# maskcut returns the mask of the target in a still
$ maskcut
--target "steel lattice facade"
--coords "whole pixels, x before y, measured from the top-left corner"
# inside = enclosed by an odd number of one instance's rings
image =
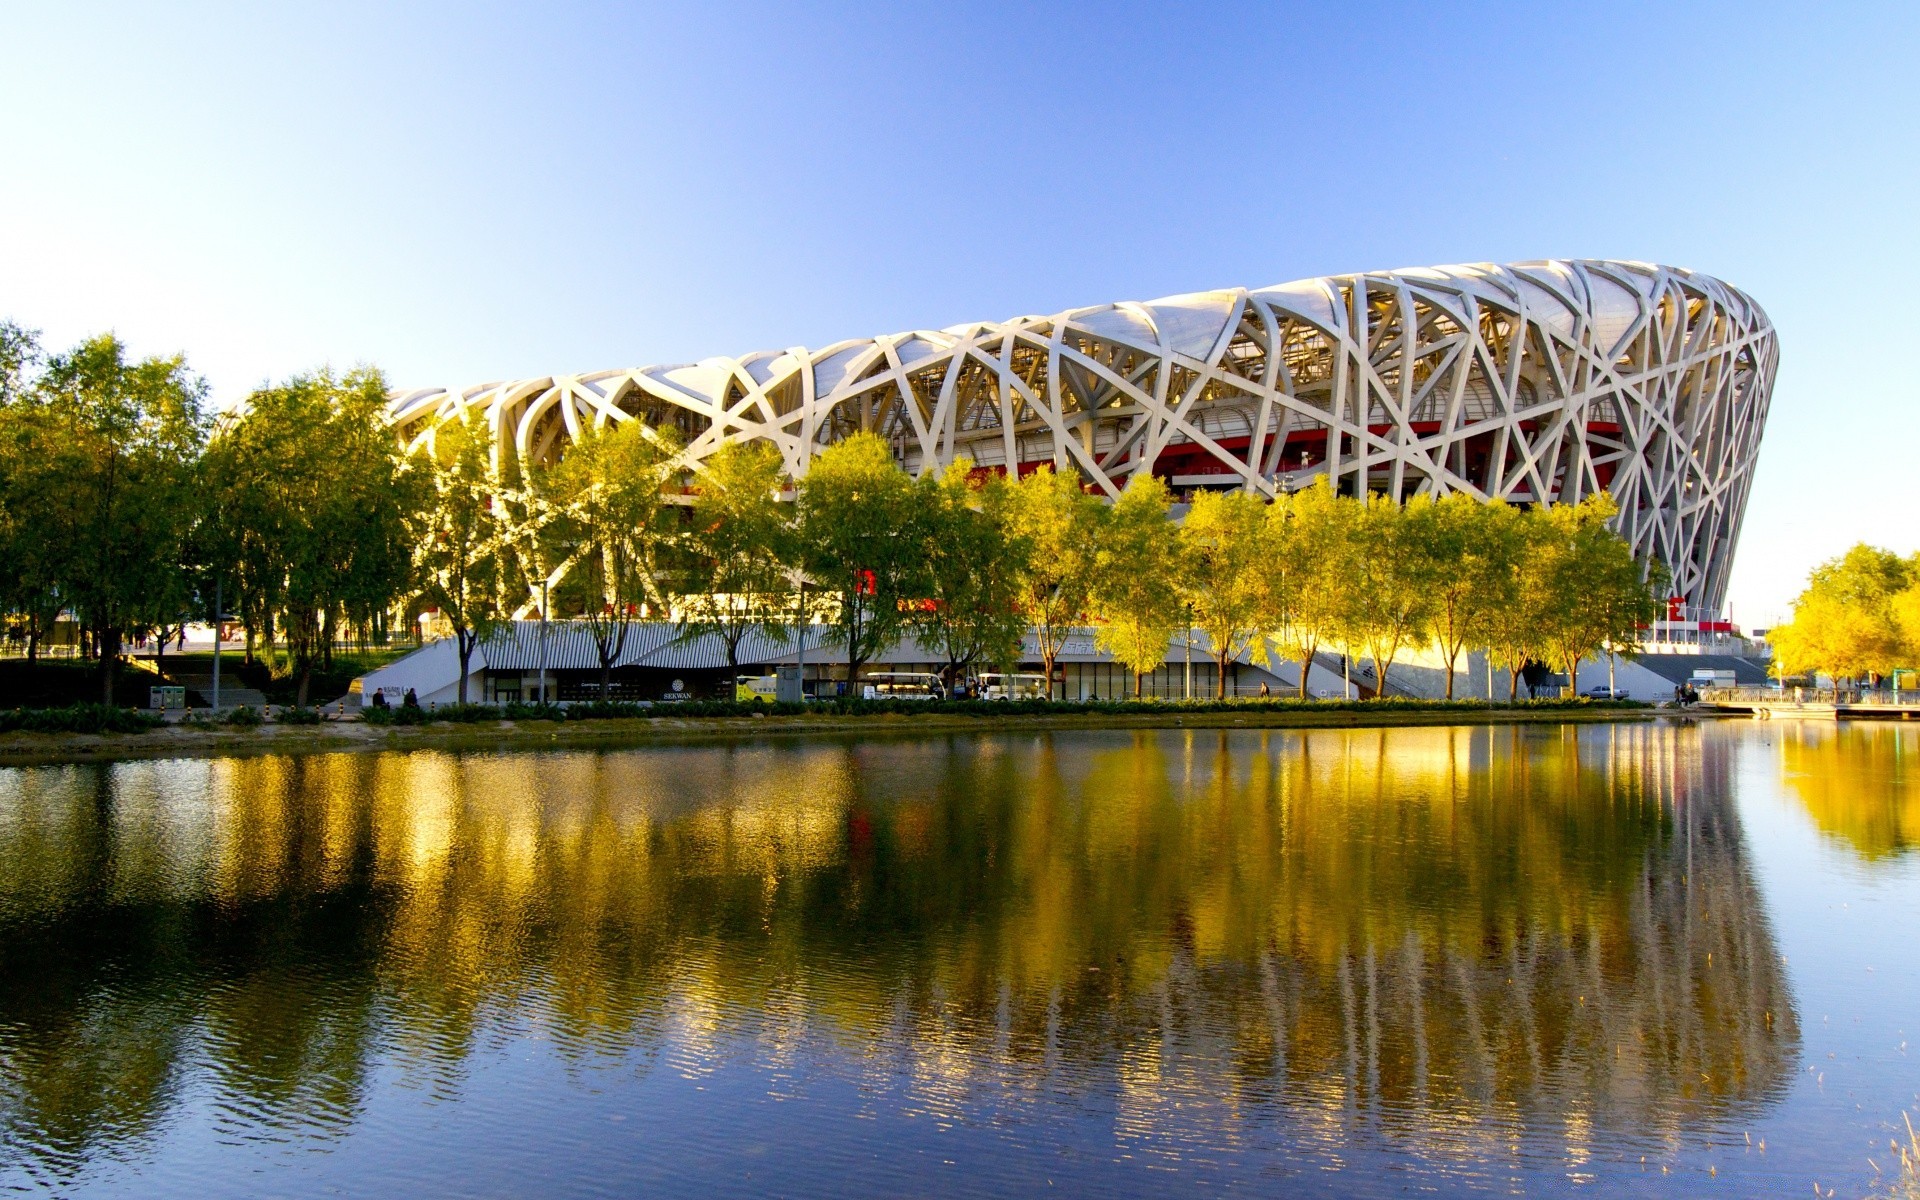
[[[585,425],[632,419],[675,431],[694,465],[728,441],[764,439],[776,445],[796,478],[822,448],[859,429],[884,436],[907,471],[925,472],[967,455],[982,469],[1027,471],[1046,463],[1112,495],[1142,470],[1163,476],[1174,489],[1240,488],[1268,495],[1307,486],[1324,474],[1345,494],[1464,491],[1517,503],[1565,503],[1608,489],[1621,509],[1616,525],[1637,551],[1668,565],[1676,594],[1709,611],[1720,610],[1777,366],[1777,339],[1767,315],[1743,292],[1696,272],[1640,263],[1560,260],[1369,273],[1098,306],[1038,316],[666,366],[396,394],[391,412],[406,443],[423,446],[437,423],[463,412],[488,423],[498,455],[550,462]]]

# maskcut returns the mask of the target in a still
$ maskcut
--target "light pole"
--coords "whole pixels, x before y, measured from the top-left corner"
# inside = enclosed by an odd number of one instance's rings
[[[547,641],[549,598],[550,584],[548,578],[543,577],[540,616],[539,695],[542,706],[548,702],[547,673],[548,668]]]
[[[803,576],[798,583],[798,608],[796,621],[798,644],[796,659],[797,679],[801,704],[805,701],[804,683],[805,679],[807,628],[807,610],[805,598],[805,580]]]
[[[1187,624],[1185,646],[1185,665],[1184,698],[1190,700],[1193,694],[1192,617],[1191,604],[1186,606]]]
[[[212,693],[211,702],[215,713],[220,709],[221,631],[222,589],[220,580],[216,577],[213,618],[213,648]]]

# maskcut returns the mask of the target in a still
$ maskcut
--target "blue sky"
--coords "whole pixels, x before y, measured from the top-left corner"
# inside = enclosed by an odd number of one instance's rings
[[[1641,258],[1704,270],[1750,291],[1779,326],[1784,363],[1733,582],[1735,618],[1759,624],[1778,616],[1811,565],[1862,538],[1909,552],[1920,542],[1915,310],[1919,8],[1909,5],[877,5],[126,5],[6,4],[0,71],[0,314],[42,329],[53,346],[111,327],[142,352],[184,351],[224,399],[318,363],[373,362],[408,387],[639,365],[1188,291],[1374,268],[1557,256]]]

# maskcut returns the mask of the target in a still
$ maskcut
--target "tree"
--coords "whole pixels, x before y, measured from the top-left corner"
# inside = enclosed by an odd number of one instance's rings
[[[1269,533],[1275,564],[1268,581],[1268,625],[1279,650],[1300,664],[1299,696],[1306,699],[1311,666],[1321,646],[1337,637],[1342,626],[1345,590],[1351,586],[1352,553],[1355,542],[1352,526],[1358,506],[1337,496],[1323,476],[1313,487],[1290,495],[1284,506],[1277,504],[1269,511]]]
[[[1101,524],[1090,593],[1097,644],[1133,672],[1135,697],[1142,695],[1144,675],[1164,663],[1171,637],[1181,624],[1183,608],[1178,586],[1178,553],[1175,533],[1168,520],[1170,499],[1164,482],[1145,473],[1134,475]]]
[[[793,505],[778,498],[785,478],[779,450],[769,442],[729,443],[706,462],[692,508],[692,528],[689,536],[690,564],[678,597],[678,618],[683,637],[714,635],[725,645],[731,676],[740,672],[739,649],[745,638],[757,628],[777,641],[784,641],[790,614],[792,564],[796,554]]]
[[[555,514],[554,534],[571,550],[572,565],[566,580],[599,655],[601,698],[610,696],[611,671],[644,607],[664,609],[661,554],[668,541],[679,536],[678,507],[666,504],[663,492],[670,479],[679,473],[677,444],[637,419],[608,427],[586,428],[559,463],[544,472],[543,488]]]
[[[501,610],[506,574],[506,538],[485,431],[473,429],[464,419],[445,422],[434,430],[426,467],[428,473],[415,541],[415,570],[424,597],[436,605],[454,630],[459,661],[458,702],[467,703],[472,652],[505,622]]]
[[[369,623],[410,590],[414,557],[413,522],[424,504],[386,421],[386,383],[378,370],[362,367],[338,377],[324,368],[251,393],[237,418],[224,424],[210,444],[203,481],[211,496],[210,529],[206,537],[212,568],[233,581],[233,602],[248,626],[272,646],[276,625],[285,640],[290,670],[297,680],[297,705],[307,705],[314,668],[329,662],[339,622]]]
[[[1633,558],[1630,548],[1607,524],[1618,510],[1604,492],[1572,505],[1557,505],[1537,511],[1543,534],[1532,548],[1531,591],[1524,603],[1552,664],[1567,673],[1569,691],[1578,694],[1577,664],[1610,646],[1638,644],[1638,628],[1658,616],[1659,603],[1645,567]]]
[[[1501,505],[1489,508],[1491,535],[1502,547],[1501,569],[1488,575],[1488,605],[1483,609],[1481,637],[1491,663],[1509,675],[1509,702],[1517,700],[1518,682],[1527,663],[1546,657],[1542,616],[1550,588],[1540,577],[1540,549],[1549,532],[1541,509],[1523,510]]]
[[[42,360],[37,333],[0,321],[0,607],[21,619],[30,670],[37,662],[39,649],[61,610],[60,568],[72,543],[68,524],[75,510],[75,498],[67,494],[82,464],[66,461],[73,450],[59,439],[51,412],[33,402],[37,368]]]
[[[801,485],[797,504],[802,570],[823,590],[836,594],[832,639],[847,650],[849,690],[857,687],[864,664],[896,642],[905,626],[908,606],[925,598],[928,592],[914,482],[898,468],[884,439],[862,432],[833,445],[817,456]]]
[[[1513,603],[1513,568],[1512,507],[1498,501],[1482,502],[1463,492],[1453,492],[1414,514],[1415,537],[1421,548],[1420,573],[1425,577],[1431,604],[1431,635],[1447,664],[1446,699],[1454,700],[1458,658],[1469,645],[1489,645],[1499,610]]]
[[[1920,666],[1920,552],[1908,559],[1910,584],[1894,596],[1891,605],[1901,640],[1901,662],[1907,667]]]
[[[1266,502],[1251,493],[1235,492],[1202,492],[1196,495],[1177,536],[1180,555],[1179,581],[1195,625],[1208,635],[1217,669],[1216,697],[1225,699],[1230,663],[1249,649],[1262,630],[1263,617],[1270,603],[1270,572],[1274,571]]]
[[[90,630],[98,657],[102,702],[111,704],[123,637],[173,598],[179,587],[179,566],[197,498],[192,473],[206,434],[205,382],[189,373],[180,356],[129,362],[123,345],[113,335],[101,335],[51,359],[23,403],[33,405],[42,448],[60,474],[59,493],[63,508],[39,534],[63,601]]]
[[[915,485],[922,560],[926,563],[926,595],[921,602],[908,605],[909,623],[944,658],[943,681],[950,690],[975,666],[1017,661],[1025,624],[1020,600],[1033,548],[1011,519],[1012,490],[1002,479],[974,480],[972,460],[960,457],[938,476],[926,476]]]
[[[1085,492],[1075,477],[1055,474],[1051,466],[1044,465],[1012,485],[1007,515],[1012,534],[1029,547],[1024,569],[1018,581],[1017,602],[1022,619],[1034,633],[1050,697],[1053,693],[1053,680],[1058,657],[1071,630],[1085,621],[1094,559],[1095,534],[1104,511],[1101,502]]]
[[[1858,543],[1844,555],[1821,564],[1811,573],[1807,586],[1793,603],[1792,619],[1771,631],[1776,661],[1785,673],[1821,672],[1837,681],[1883,674],[1915,660],[1901,618],[1908,604],[1895,602],[1909,588],[1920,583],[1915,563],[1883,549]]]
[[[0,409],[26,399],[33,385],[35,372],[43,357],[38,331],[27,329],[10,320],[0,320]]]
[[[1374,664],[1375,697],[1385,696],[1391,665],[1405,645],[1425,640],[1433,605],[1432,586],[1435,560],[1424,540],[1433,522],[1429,519],[1432,497],[1418,494],[1403,506],[1383,495],[1356,502],[1357,511],[1349,528],[1354,539],[1344,579],[1342,637],[1349,649],[1362,649]]]

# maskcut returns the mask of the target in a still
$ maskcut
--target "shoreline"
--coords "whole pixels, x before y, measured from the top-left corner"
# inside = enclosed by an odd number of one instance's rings
[[[138,733],[104,734],[14,732],[0,735],[0,768],[161,759],[427,750],[492,750],[591,749],[805,737],[906,736],[955,733],[1220,728],[1301,729],[1471,725],[1631,723],[1668,719],[1694,720],[1710,714],[1653,709],[1543,710],[1490,708],[1486,710],[1384,711],[1374,715],[1363,710],[1206,712],[1020,714],[1003,717],[962,714],[823,716],[672,717],[383,726],[348,720],[316,725],[265,725],[248,728],[206,728],[172,724]]]

